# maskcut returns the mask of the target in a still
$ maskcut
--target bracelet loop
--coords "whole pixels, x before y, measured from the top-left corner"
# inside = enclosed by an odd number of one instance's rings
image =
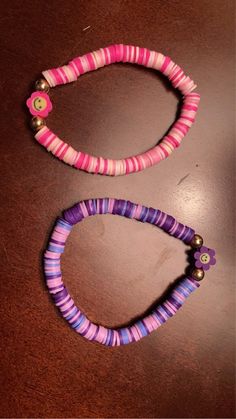
[[[108,346],[116,346],[130,343],[138,340],[154,331],[170,317],[172,317],[182,305],[187,297],[199,286],[199,281],[203,278],[204,273],[203,269],[208,270],[210,266],[215,264],[214,251],[205,247],[202,247],[193,255],[196,260],[194,272],[177,283],[165,300],[154,309],[150,314],[136,322],[130,326],[117,329],[112,329],[92,323],[76,306],[68,291],[63,283],[60,262],[61,255],[64,251],[66,241],[74,225],[89,216],[97,214],[109,214],[125,216],[125,217],[152,224],[160,228],[166,232],[188,244],[191,244],[195,233],[193,229],[180,223],[171,216],[159,210],[135,204],[129,201],[107,198],[102,199],[92,199],[80,202],[64,212],[63,217],[58,219],[53,231],[46,251],[44,255],[44,269],[47,286],[54,302],[70,325],[77,332],[89,340],[98,342]],[[203,276],[198,273],[203,271]]]
[[[180,144],[187,132],[194,122],[200,99],[200,94],[191,92],[196,88],[195,83],[187,76],[184,74],[183,70],[168,57],[160,53],[139,47],[119,44],[109,46],[73,59],[69,64],[61,67],[43,71],[44,80],[38,81],[36,85],[37,91],[33,93],[27,101],[27,105],[32,115],[39,117],[46,117],[52,108],[51,102],[46,92],[51,87],[72,82],[85,73],[116,62],[126,62],[133,63],[157,70],[164,74],[170,81],[175,89],[176,87],[183,96],[183,102],[179,118],[171,127],[167,135],[155,146],[142,154],[118,160],[108,159],[93,156],[76,150],[62,140],[55,134],[41,121],[35,121],[32,125],[37,132],[35,135],[36,140],[59,159],[72,166],[90,173],[114,176],[122,175],[140,171],[154,165],[168,157]]]

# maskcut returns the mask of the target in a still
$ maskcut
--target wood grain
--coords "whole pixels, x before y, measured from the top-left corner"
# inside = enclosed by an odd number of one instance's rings
[[[0,21],[1,157],[0,175],[1,201],[0,227],[1,293],[1,398],[0,417],[167,417],[234,417],[234,358],[235,352],[234,283],[234,142],[233,86],[234,80],[233,1],[225,1],[94,0],[86,1],[66,0],[34,1],[2,0]],[[112,349],[89,343],[72,332],[55,310],[46,290],[42,273],[42,254],[55,218],[66,208],[81,199],[107,196],[122,198],[162,209],[193,228],[205,237],[205,243],[217,250],[217,265],[207,275],[201,286],[176,316],[155,333],[136,344]],[[141,173],[115,178],[89,175],[72,169],[50,155],[37,144],[28,125],[29,119],[25,104],[33,83],[44,69],[61,65],[76,56],[109,44],[119,42],[143,46],[171,56],[197,84],[202,99],[196,122],[179,149],[166,161]],[[63,277],[75,300],[93,321],[114,326],[122,324],[145,311],[184,270],[187,262],[184,245],[149,226],[110,216],[101,216],[87,220],[74,230],[69,240],[63,260]],[[154,72],[130,65],[114,65],[83,76],[77,83],[54,89],[51,94],[54,108],[48,120],[49,126],[78,149],[116,159],[146,150],[157,142],[173,121],[178,107],[178,97],[165,79]]]

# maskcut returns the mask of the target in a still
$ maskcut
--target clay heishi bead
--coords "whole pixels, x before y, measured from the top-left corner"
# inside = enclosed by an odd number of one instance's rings
[[[40,79],[35,82],[35,86],[36,90],[40,91],[47,92],[49,91],[50,87],[48,83],[45,79],[41,78],[43,79]]]
[[[31,127],[34,131],[38,131],[45,126],[45,120],[39,116],[34,116],[31,120]]]
[[[203,239],[200,235],[196,234],[193,237],[193,238],[190,243],[191,247],[196,248],[198,248],[202,246],[203,244]]]
[[[205,273],[204,275],[204,270],[200,268],[197,268],[193,269],[193,270],[191,274],[192,278],[196,280],[197,281],[201,281],[204,277]]]

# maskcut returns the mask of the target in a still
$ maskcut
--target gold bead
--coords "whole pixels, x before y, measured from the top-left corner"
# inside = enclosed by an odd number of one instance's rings
[[[36,90],[40,91],[47,92],[49,91],[50,87],[48,83],[45,79],[40,79],[35,82],[35,86]]]
[[[198,248],[202,246],[203,244],[203,238],[199,235],[197,234],[196,233],[190,243],[191,247],[196,248]]]
[[[203,279],[205,274],[203,269],[199,268],[194,268],[191,274],[192,277],[197,281],[201,281]]]
[[[34,116],[31,121],[31,127],[34,131],[38,131],[45,126],[45,120],[42,118],[38,116]]]

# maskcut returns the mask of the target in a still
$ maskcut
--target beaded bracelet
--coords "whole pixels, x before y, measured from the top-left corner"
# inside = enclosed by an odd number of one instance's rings
[[[27,101],[27,105],[33,117],[31,125],[36,132],[35,137],[37,141],[41,144],[49,151],[61,160],[77,169],[81,169],[91,173],[114,176],[127,174],[140,171],[155,164],[169,156],[174,149],[178,147],[194,121],[200,98],[199,94],[191,92],[197,87],[192,80],[184,74],[183,70],[168,57],[160,53],[139,47],[119,44],[106,47],[74,59],[67,65],[42,72],[45,79],[41,79],[36,82],[36,90]],[[127,62],[145,66],[159,71],[168,77],[174,88],[178,88],[183,96],[183,101],[180,116],[170,129],[167,135],[155,146],[146,152],[135,156],[119,160],[105,159],[101,157],[95,157],[80,151],[78,152],[69,145],[63,141],[46,126],[44,119],[52,109],[52,104],[47,93],[50,87],[75,81],[81,75],[85,73],[116,62]]]
[[[199,286],[199,282],[204,276],[204,272],[216,263],[214,250],[206,248],[203,244],[203,240],[200,235],[196,235],[193,229],[180,223],[171,216],[159,210],[135,204],[129,201],[107,198],[102,199],[92,199],[83,201],[64,211],[63,218],[58,219],[54,228],[46,251],[44,255],[44,268],[47,286],[56,306],[58,307],[63,316],[74,330],[89,340],[98,342],[108,346],[116,346],[126,344],[137,341],[149,334],[163,324],[168,318],[173,316],[182,305],[187,297]],[[189,275],[179,281],[173,288],[166,299],[155,308],[150,314],[145,317],[140,319],[130,326],[117,329],[112,329],[99,325],[93,323],[76,307],[74,302],[62,281],[62,275],[60,265],[60,256],[64,251],[66,240],[72,229],[73,225],[81,221],[86,217],[97,214],[108,214],[106,213],[122,216],[140,221],[149,223],[159,227],[166,232],[198,250],[194,252],[195,266]]]

